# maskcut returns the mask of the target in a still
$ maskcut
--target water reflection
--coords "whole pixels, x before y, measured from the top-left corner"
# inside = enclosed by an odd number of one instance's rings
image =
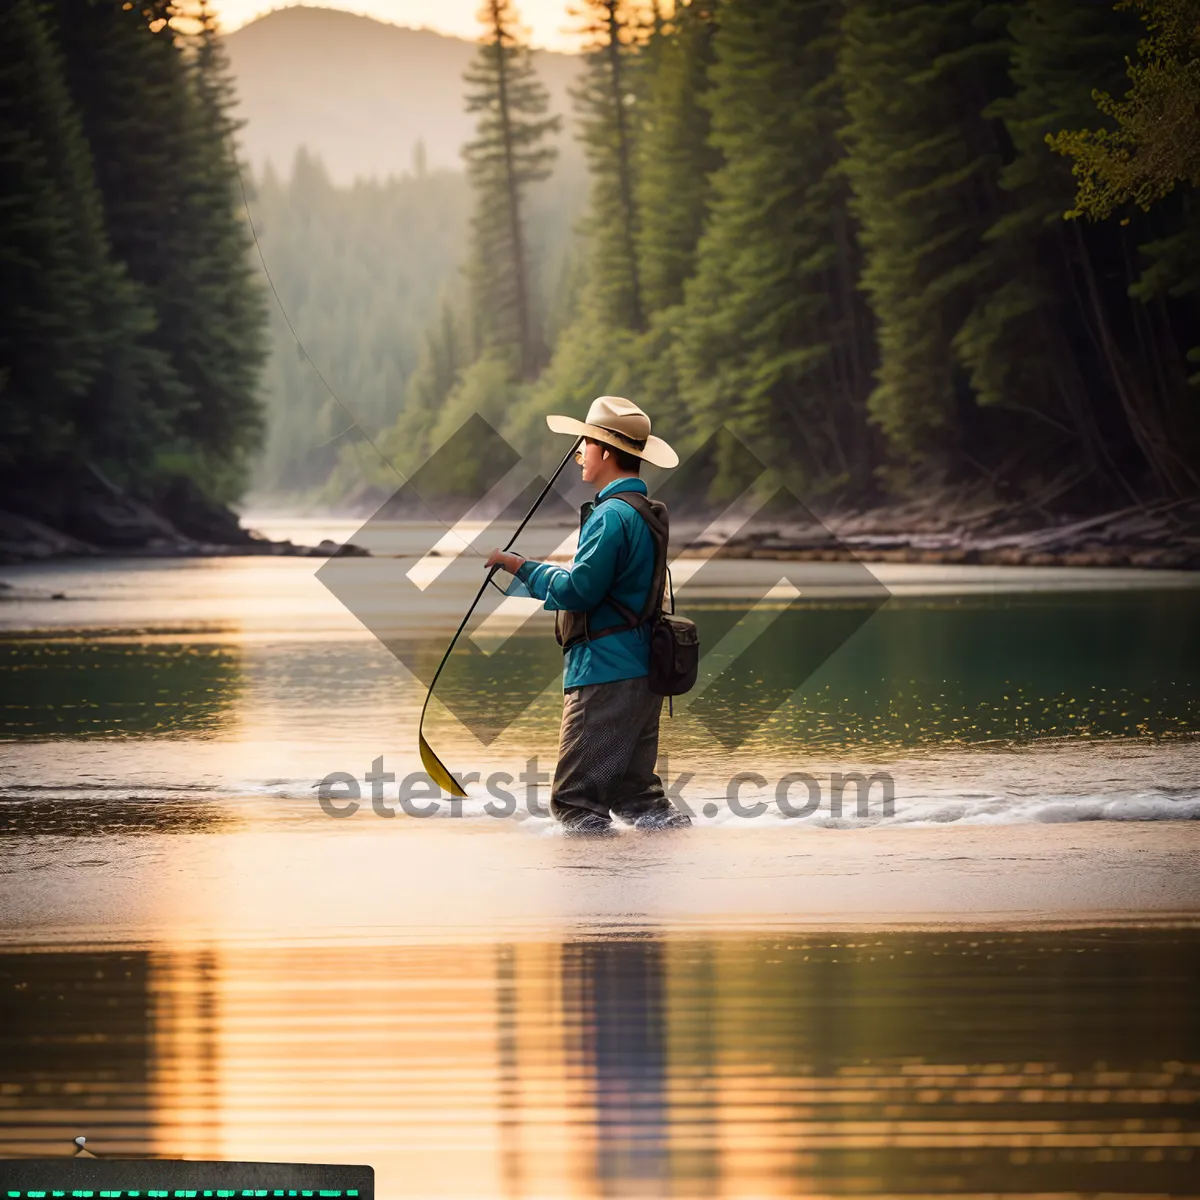
[[[230,646],[98,638],[59,639],[15,638],[0,642],[0,739],[59,737],[179,735],[212,734],[225,726],[237,705],[244,682],[238,648]]]
[[[116,1152],[147,1153],[158,1114],[150,1089],[155,1052],[151,1023],[151,958],[146,952],[48,953],[6,954],[0,961],[0,1047],[4,1155],[67,1155],[71,1140],[79,1131]]]
[[[766,745],[795,738],[808,748],[904,748],[996,742],[1026,743],[1045,738],[1135,736],[1193,733],[1200,727],[1200,610],[1189,592],[1165,592],[893,599],[811,673],[804,665],[805,646],[835,640],[848,621],[844,603],[814,604],[782,614],[765,645],[753,647],[737,664],[744,697],[731,699],[729,721],[757,689],[786,676],[804,681],[794,698],[763,725],[756,741]],[[696,613],[703,643],[705,613]]]
[[[1139,928],[1082,931],[633,937],[424,947],[219,947],[197,952],[7,952],[0,956],[0,1155],[65,1152],[78,1131],[111,1153],[371,1162],[377,1168],[380,1195],[603,1195],[1192,1194],[1200,1145],[1200,930]]]
[[[682,752],[713,747],[713,730],[752,735],[745,745],[776,750],[786,742],[819,751],[1026,743],[1046,738],[1157,737],[1200,729],[1200,612],[1190,591],[892,600],[864,624],[855,601],[794,603],[771,623],[772,636],[750,644],[719,688],[681,699],[664,732]],[[380,734],[418,710],[425,691],[377,642],[291,639],[266,645],[176,633],[172,638],[84,634],[0,639],[0,740],[96,737],[239,737],[247,730],[279,736],[304,725],[304,740],[331,743],[368,728]],[[439,683],[439,701],[475,734],[464,742],[478,758],[481,743],[504,752],[532,739],[553,743],[559,715],[555,685],[562,654],[537,616],[527,630],[509,638],[501,655],[483,654],[470,641],[450,662]],[[713,647],[747,605],[698,601],[691,609],[705,645]],[[397,642],[420,677],[433,674],[445,642],[418,632]],[[450,738],[461,739],[458,722],[436,718]],[[819,660],[833,642],[840,647],[826,662]],[[793,686],[792,702],[775,708]]]
[[[935,819],[972,809],[976,792],[995,798],[996,812],[1017,808],[1013,796],[1074,804],[1074,797],[1156,804],[1159,816],[1196,795],[1187,742],[1200,730],[1200,612],[1193,588],[1007,593],[997,570],[994,593],[895,596],[861,626],[861,599],[803,593],[745,653],[722,690],[701,693],[696,713],[685,696],[664,723],[661,748],[672,770],[694,773],[698,792],[722,798],[729,778],[752,764],[770,778],[796,770],[889,770],[899,778],[899,796],[934,797]],[[287,820],[319,819],[312,785],[333,770],[362,775],[380,754],[398,777],[420,769],[414,731],[425,688],[322,587],[303,560],[250,562],[236,559],[178,566],[76,564],[62,575],[69,602],[8,601],[0,625],[37,620],[53,631],[0,637],[0,790],[10,826],[68,831],[139,827],[144,801],[251,804],[264,796],[298,801]],[[425,730],[446,761],[460,773],[521,772],[532,756],[548,764],[556,754],[561,695],[553,682],[524,707],[559,667],[560,654],[541,614],[498,653],[484,653],[468,639],[444,672]],[[747,611],[749,584],[734,578],[724,592],[687,601],[709,648]],[[433,673],[449,634],[383,591],[383,600],[413,626],[397,643],[420,676]],[[741,734],[758,729],[731,752],[712,731]],[[759,723],[768,709],[798,680],[793,698]],[[849,631],[853,634],[820,666],[822,653]],[[1041,745],[1038,758],[1000,752]],[[742,570],[781,566],[744,559]],[[196,827],[191,810],[175,826]],[[405,570],[409,559],[378,560]],[[16,811],[40,796],[43,808]],[[81,824],[65,805],[89,814]]]
[[[196,797],[190,788],[173,792],[155,788],[152,795],[112,795],[110,789],[94,784],[81,790],[68,786],[6,783],[0,795],[0,834],[93,838],[139,834],[221,832],[237,824],[237,816],[203,796]]]
[[[665,990],[665,946],[658,940],[632,941],[614,940],[569,943],[563,948],[562,975],[568,1059],[571,1070],[587,1082],[595,1140],[594,1178],[603,1195],[657,1195],[663,1193],[669,1175]]]

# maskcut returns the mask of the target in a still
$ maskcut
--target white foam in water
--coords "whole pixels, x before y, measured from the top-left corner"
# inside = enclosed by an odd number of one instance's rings
[[[1200,819],[1200,740],[1196,738],[1061,739],[1038,744],[914,750],[893,757],[867,749],[863,758],[840,758],[797,742],[758,752],[723,753],[718,746],[671,744],[669,729],[659,766],[669,786],[694,771],[682,794],[699,828],[731,836],[754,829],[804,830],[989,826],[1081,823],[1191,821]],[[401,831],[413,821],[398,805],[398,782],[385,783],[382,794],[395,819],[375,815],[366,775],[378,757],[397,780],[423,769],[406,734],[415,712],[387,710],[380,722],[342,741],[338,716],[310,728],[289,710],[286,721],[256,726],[247,717],[221,739],[195,736],[52,739],[0,743],[0,823],[10,816],[23,824],[68,811],[102,814],[108,806],[125,805],[125,813],[112,816],[133,827],[143,807],[186,808],[200,820],[207,807],[242,824],[321,829],[331,824],[364,832],[387,828]],[[438,747],[454,770],[505,771],[514,782],[502,784],[517,798],[515,814],[493,817],[485,806],[501,804],[480,779],[467,783],[468,799],[455,806],[443,795],[429,822],[519,827],[531,832],[552,827],[551,819],[528,813],[522,771],[533,753],[544,776],[537,798],[547,808],[556,740],[547,727],[544,737],[515,736],[486,750],[464,736]],[[856,787],[845,786],[840,817],[829,810],[832,773],[886,774],[894,783],[894,811],[884,815],[880,785],[871,787],[868,816],[858,816]],[[778,780],[798,770],[811,774],[822,786],[819,808],[800,818],[781,813],[774,797]],[[352,816],[334,821],[320,809],[317,784],[335,769],[359,779],[359,808]],[[766,782],[742,787],[742,804],[767,803],[761,814],[749,818],[732,811],[726,793],[731,775],[756,770]],[[805,786],[794,784],[790,802],[799,808],[807,798]],[[365,686],[375,708],[391,693]]]
[[[800,831],[806,829],[864,829],[884,827],[997,826],[1042,823],[1200,821],[1200,788],[1125,790],[1116,780],[1104,780],[1105,786],[1076,794],[969,791],[921,784],[898,777],[893,815],[884,815],[878,792],[872,794],[869,816],[858,816],[853,789],[847,789],[840,817],[832,815],[827,794],[813,813],[794,818],[781,813],[769,788],[760,796],[750,789],[741,800],[748,809],[765,800],[766,810],[747,817],[732,810],[722,789],[687,787],[684,795],[698,827],[733,831],[777,827]],[[93,807],[116,803],[234,805],[245,820],[326,820],[317,800],[317,779],[276,777],[263,780],[242,779],[215,783],[152,781],[125,783],[99,779],[67,786],[46,780],[0,787],[0,812],[47,801],[68,805],[86,803]],[[550,818],[527,813],[522,785],[508,785],[518,799],[515,814],[495,816],[485,808],[505,806],[480,783],[469,783],[468,798],[455,805],[444,795],[428,820],[513,821],[532,829],[555,826]],[[381,819],[372,812],[370,786],[360,780],[360,808],[351,819],[359,823]],[[384,785],[384,802],[401,819],[411,819],[399,807],[397,785]],[[539,791],[539,804],[548,807],[549,789],[544,784]],[[420,797],[415,803],[423,807],[430,802]]]
[[[1005,825],[1099,821],[1168,821],[1200,819],[1200,787],[1173,794],[1160,790],[1032,796],[928,787],[912,791],[897,790],[893,815],[884,815],[878,794],[872,796],[869,816],[858,816],[853,790],[847,789],[840,817],[832,814],[827,796],[813,813],[794,818],[781,813],[767,789],[763,798],[747,792],[741,803],[751,809],[765,798],[767,809],[748,818],[732,810],[724,794],[709,788],[684,791],[697,826],[734,830],[773,826],[797,829],[861,829],[885,826]],[[283,809],[265,810],[274,817],[289,815],[322,817],[317,797],[318,780],[275,778],[260,781],[239,780],[220,785],[153,782],[120,785],[109,781],[69,786],[45,782],[6,786],[0,799],[9,806],[49,799],[61,802],[140,802],[168,804],[181,801],[222,803],[259,799],[285,802]],[[517,811],[506,818],[491,814],[485,806],[504,807],[481,783],[469,783],[468,798],[455,806],[445,795],[428,819],[513,820],[534,827],[555,822],[526,811],[522,789],[516,786]],[[358,820],[372,820],[370,786],[360,781]],[[403,819],[395,784],[384,786],[384,803]],[[548,787],[540,789],[540,805],[548,806]],[[415,803],[423,807],[429,802],[421,797]],[[243,814],[253,819],[253,808]]]

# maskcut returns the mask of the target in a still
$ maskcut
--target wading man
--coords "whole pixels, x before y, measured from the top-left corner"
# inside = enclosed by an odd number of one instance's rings
[[[690,817],[671,804],[656,770],[662,697],[649,689],[650,621],[661,605],[667,553],[665,528],[655,521],[640,472],[642,460],[667,468],[678,464],[678,457],[666,442],[650,434],[650,418],[628,399],[606,396],[594,400],[583,422],[559,414],[546,417],[550,430],[585,438],[575,457],[582,468],[582,480],[597,487],[594,500],[583,505],[577,551],[570,567],[527,559],[518,554],[493,549],[485,567],[498,564],[517,577],[507,594],[533,596],[556,613],[556,635],[565,652],[564,699],[558,759],[551,792],[551,811],[569,833],[606,833],[614,815],[643,829],[690,825]]]

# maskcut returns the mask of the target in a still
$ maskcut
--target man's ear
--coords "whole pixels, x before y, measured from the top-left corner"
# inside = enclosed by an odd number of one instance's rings
[[[605,450],[602,455],[603,460],[607,460],[609,456],[609,452]]]

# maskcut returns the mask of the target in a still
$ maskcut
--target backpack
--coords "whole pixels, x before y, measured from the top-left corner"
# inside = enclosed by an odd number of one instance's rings
[[[589,641],[646,623],[650,624],[649,685],[652,693],[669,697],[686,693],[694,686],[698,675],[699,637],[694,621],[676,614],[672,582],[666,560],[669,537],[669,519],[666,505],[639,492],[616,492],[611,496],[629,504],[647,521],[655,546],[655,563],[647,598],[640,614],[608,593],[603,597],[623,618],[622,623],[591,633],[588,627],[588,613],[556,611],[555,629],[556,639],[565,652],[580,641]],[[663,610],[664,593],[669,588],[670,613]],[[582,515],[585,521],[591,506],[585,505]]]

